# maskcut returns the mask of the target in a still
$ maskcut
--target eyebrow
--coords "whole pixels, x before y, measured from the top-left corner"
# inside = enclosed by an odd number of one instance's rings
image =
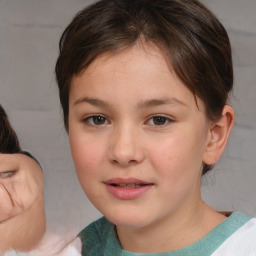
[[[154,99],[143,100],[138,103],[137,106],[138,109],[145,109],[163,105],[182,105],[187,107],[187,105],[183,102],[177,99],[177,98],[171,97],[173,98]],[[111,108],[111,104],[108,102],[104,101],[100,99],[94,98],[84,97],[75,101],[73,105],[75,105],[74,106],[84,102],[89,103],[89,104],[97,107],[106,108]]]
[[[181,101],[176,98],[172,97],[173,98],[154,99],[150,99],[143,101],[142,101],[138,103],[138,108],[141,109],[145,109],[157,106],[164,105],[179,105],[188,106],[185,103]]]
[[[75,101],[73,105],[74,106],[84,102],[89,103],[91,105],[104,108],[110,108],[110,106],[111,104],[102,100],[95,98],[94,98],[85,97],[81,98]]]

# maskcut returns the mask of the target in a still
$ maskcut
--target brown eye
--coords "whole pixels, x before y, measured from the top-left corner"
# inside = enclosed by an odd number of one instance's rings
[[[158,116],[154,117],[153,116],[153,121],[154,125],[162,125],[166,124],[168,120],[167,119],[166,117]]]
[[[101,125],[105,123],[106,120],[107,119],[101,116],[94,116],[93,119],[93,123],[96,125]]]
[[[157,126],[163,126],[168,124],[169,123],[174,122],[169,118],[164,116],[158,115],[154,116],[153,116],[146,122],[150,125]]]
[[[94,116],[90,116],[84,119],[83,122],[88,123],[90,125],[94,126],[98,126],[102,125],[107,124],[109,123],[105,117],[100,115],[92,115]]]

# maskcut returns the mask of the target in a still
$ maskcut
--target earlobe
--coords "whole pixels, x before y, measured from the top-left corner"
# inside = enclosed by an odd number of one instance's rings
[[[207,164],[209,165],[214,164],[219,160],[221,156],[224,151],[226,145],[232,128],[233,127],[235,115],[232,107],[228,105],[225,105],[223,109],[221,118],[216,122],[211,125],[209,132],[209,138],[203,158],[203,163]]]

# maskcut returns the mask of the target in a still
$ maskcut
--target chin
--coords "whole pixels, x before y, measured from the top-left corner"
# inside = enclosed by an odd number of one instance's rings
[[[110,222],[119,227],[130,229],[135,229],[142,228],[148,225],[147,217],[141,214],[137,214],[139,213],[133,214],[132,212],[126,211],[130,213],[129,214],[120,212],[119,213],[113,212],[115,213],[107,213],[103,215],[110,221]]]

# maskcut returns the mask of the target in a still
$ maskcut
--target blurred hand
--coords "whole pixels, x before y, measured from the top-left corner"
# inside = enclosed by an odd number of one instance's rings
[[[0,251],[4,251],[11,248],[13,249],[25,251],[31,249],[41,238],[45,230],[45,219],[43,195],[43,176],[41,168],[35,160],[28,156],[23,154],[0,154],[0,238]]]
[[[23,154],[0,154],[0,222],[2,222],[21,214],[25,211],[30,208],[34,201],[42,194],[43,190],[43,177],[42,172],[39,165],[31,158]]]

